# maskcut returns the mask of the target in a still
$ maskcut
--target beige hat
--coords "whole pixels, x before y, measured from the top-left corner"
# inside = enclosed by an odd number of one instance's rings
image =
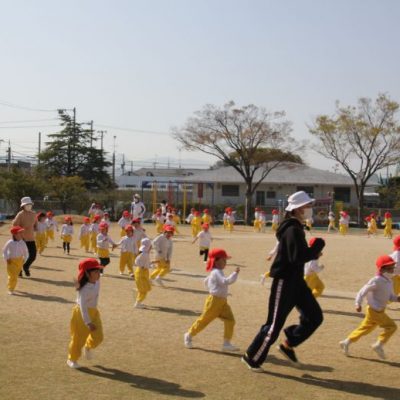
[[[24,197],[21,199],[21,203],[20,207],[22,207],[26,205],[30,205],[29,204],[33,205],[33,203],[30,197]]]
[[[288,201],[288,206],[284,209],[287,211],[291,211],[293,210],[301,207],[314,202],[316,200],[309,197],[308,194],[303,191],[299,191],[289,196]]]

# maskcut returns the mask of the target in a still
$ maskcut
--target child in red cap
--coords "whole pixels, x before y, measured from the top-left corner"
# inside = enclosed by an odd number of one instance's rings
[[[121,238],[125,236],[126,234],[125,227],[131,223],[131,215],[129,211],[125,210],[124,210],[122,214],[122,217],[119,219],[118,224],[119,225],[121,229],[120,234]]]
[[[86,252],[89,252],[90,240],[90,218],[88,217],[84,217],[83,220],[83,224],[81,225],[79,233],[80,247],[85,249]]]
[[[90,226],[89,230],[90,234],[90,238],[91,250],[93,254],[97,254],[97,236],[99,232],[99,223],[101,219],[101,215],[94,215],[92,224]]]
[[[261,209],[258,207],[256,207],[254,213],[253,227],[255,232],[261,232],[261,224],[260,217]]]
[[[107,266],[110,262],[110,246],[113,250],[117,246],[108,234],[108,230],[109,226],[106,222],[102,221],[99,225],[99,233],[96,238],[97,254],[99,258],[100,263],[103,267]]]
[[[58,226],[57,222],[54,218],[54,215],[52,211],[48,211],[46,214],[46,221],[45,221],[47,226],[46,233],[46,245],[50,239],[51,240],[54,241],[54,232],[57,231],[58,233]]]
[[[386,359],[383,346],[389,339],[397,329],[395,322],[384,312],[388,301],[400,301],[400,297],[394,294],[392,280],[395,262],[391,257],[387,255],[379,256],[376,262],[377,272],[376,276],[369,281],[357,294],[355,303],[357,312],[361,312],[363,299],[367,298],[367,307],[365,317],[361,324],[344,340],[339,343],[345,355],[349,355],[349,347],[351,343],[355,342],[365,335],[371,332],[378,326],[383,328],[383,332],[379,336],[377,342],[371,347],[381,359]]]
[[[72,240],[72,236],[74,232],[73,228],[73,224],[71,216],[66,216],[64,219],[64,224],[62,225],[61,232],[61,236],[63,243],[63,245],[64,255],[67,251],[67,254],[70,254],[70,244]]]
[[[229,257],[223,249],[216,248],[210,250],[206,269],[210,273],[205,280],[205,284],[210,293],[206,300],[202,314],[193,324],[184,336],[184,346],[188,348],[193,348],[192,337],[196,335],[205,328],[216,318],[222,319],[224,323],[224,340],[222,348],[223,351],[238,351],[238,348],[231,344],[231,340],[233,336],[235,322],[233,314],[231,309],[227,302],[228,290],[228,285],[233,284],[237,279],[240,269],[238,266],[233,273],[227,277],[224,276],[223,270]]]
[[[304,269],[304,278],[307,284],[315,298],[321,296],[325,287],[324,283],[321,280],[317,274],[324,269],[324,265],[319,265],[318,260],[322,255],[322,251],[318,256],[318,258],[312,260],[306,263]],[[309,240],[309,247],[312,247],[316,240],[315,236]]]
[[[400,295],[400,234],[393,239],[394,249],[394,250],[390,255],[390,256],[395,262],[394,274],[393,279],[393,286],[394,292],[396,295]]]
[[[77,302],[73,309],[70,325],[71,336],[67,365],[72,368],[81,368],[77,362],[80,357],[83,347],[86,359],[93,359],[93,354],[92,350],[98,346],[103,340],[103,332],[101,319],[97,307],[100,285],[99,280],[100,276],[100,272],[103,268],[95,258],[87,258],[79,262],[79,270],[76,284],[78,293]]]
[[[384,215],[384,220],[382,223],[383,226],[384,224],[384,237],[391,239],[392,237],[392,228],[393,224],[392,215],[391,213],[387,211]]]
[[[124,275],[125,267],[127,267],[130,276],[134,278],[134,272],[133,267],[138,250],[136,241],[134,237],[134,229],[132,225],[129,224],[124,227],[125,235],[121,239],[117,246],[121,246],[120,262],[119,263],[120,275]]]
[[[35,239],[37,250],[39,254],[42,254],[46,246],[46,233],[47,229],[46,218],[46,214],[43,212],[39,212],[36,217],[37,223],[36,222],[35,233]]]
[[[209,249],[211,245],[212,239],[211,233],[209,231],[209,224],[207,223],[203,223],[202,226],[202,231],[197,234],[197,235],[192,242],[193,245],[199,238],[199,248],[200,246],[199,252],[200,256],[204,255],[204,262],[206,262],[208,258]]]
[[[12,239],[8,240],[3,249],[3,256],[7,264],[8,282],[8,294],[12,295],[14,291],[17,284],[18,276],[22,270],[23,264],[28,258],[29,254],[27,246],[22,237],[22,232],[25,230],[20,226],[14,226],[9,230],[12,235]]]

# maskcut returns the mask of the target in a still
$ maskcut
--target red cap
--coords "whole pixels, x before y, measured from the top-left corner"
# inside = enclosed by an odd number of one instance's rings
[[[227,259],[231,257],[225,252],[227,251],[224,250],[219,248],[215,248],[210,250],[208,256],[209,258],[207,262],[206,271],[211,271],[214,267],[216,259],[224,258]]]
[[[105,267],[100,264],[99,263],[97,259],[93,258],[87,258],[82,260],[79,262],[78,271],[79,269],[78,276],[78,281],[80,281],[83,277],[86,271],[96,269],[102,269]]]
[[[127,217],[131,216],[130,215],[129,211],[125,210],[124,210],[122,214],[122,216],[127,218]]]
[[[104,221],[102,221],[99,225],[99,229],[107,229],[109,227],[107,223]]]
[[[53,217],[54,215],[52,211],[49,211],[46,213],[47,217]]]
[[[371,222],[371,216],[368,216],[364,219],[369,222],[370,220]]]
[[[206,215],[207,213],[208,215],[209,211],[208,209],[204,209],[203,211]]]
[[[396,236],[393,240],[394,248],[394,250],[400,250],[400,235]]]
[[[205,229],[209,229],[209,224],[208,223],[204,223],[200,226]]]
[[[109,216],[109,214],[110,213],[106,212],[105,211],[104,216]]]
[[[88,217],[84,217],[83,220],[84,223],[89,223],[90,222],[90,218]]]
[[[387,255],[383,255],[379,257],[378,258],[376,261],[376,267],[380,270],[385,267],[394,265],[396,263],[394,259],[393,261],[393,258]]]
[[[200,212],[198,211],[194,211],[194,216],[199,216],[200,214]]]
[[[256,206],[255,211],[261,211],[259,207],[257,207]]]
[[[65,222],[71,222],[72,220],[71,216],[65,216],[64,219]]]
[[[169,232],[174,233],[175,229],[172,225],[168,225],[166,223],[163,227],[163,231],[165,232]]]
[[[23,230],[25,229],[20,226],[14,226],[10,229],[10,233],[14,235],[16,234],[25,231]]]
[[[316,240],[316,237],[312,237],[311,239],[310,237],[309,243],[309,247],[312,247]]]
[[[273,215],[279,214],[279,211],[277,209],[273,209],[272,212]]]
[[[384,217],[387,218],[392,218],[392,214],[389,212],[385,212]]]
[[[101,218],[101,216],[97,214],[95,215],[94,215],[93,219],[95,222],[100,220]]]
[[[372,212],[370,215],[371,218],[375,218],[375,213]]]
[[[136,218],[132,220],[132,224],[139,223],[140,224],[141,223],[141,219],[140,218]]]
[[[131,231],[135,230],[134,229],[132,225],[126,225],[124,229],[126,232]]]

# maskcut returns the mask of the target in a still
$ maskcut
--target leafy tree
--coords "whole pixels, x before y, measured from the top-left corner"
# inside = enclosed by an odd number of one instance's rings
[[[90,144],[98,139],[92,137],[92,132],[82,128],[81,124],[75,122],[73,118],[64,111],[60,109],[59,114],[63,128],[60,132],[48,135],[53,140],[46,143],[46,147],[39,157],[41,164],[40,168],[46,176],[50,177],[55,176],[80,176],[84,181],[86,187],[90,189],[95,188],[103,188],[112,186],[111,178],[106,169],[112,164],[105,160],[103,150],[92,147]]]
[[[353,180],[358,201],[358,222],[361,227],[364,207],[364,190],[368,181],[377,171],[396,164],[400,158],[400,126],[396,118],[400,105],[381,93],[374,102],[368,98],[360,98],[356,107],[352,106],[342,107],[337,102],[335,114],[331,117],[326,115],[317,116],[309,131],[319,140],[316,149],[323,156],[339,163]]]
[[[385,204],[387,208],[393,208],[400,209],[400,177],[396,177],[392,177],[387,181],[386,185],[380,187],[378,190],[383,204]]]
[[[241,175],[246,185],[245,221],[250,224],[252,203],[252,196],[259,185],[272,170],[293,156],[293,149],[299,146],[290,137],[290,123],[284,119],[284,112],[277,112],[271,113],[254,105],[248,105],[238,109],[232,100],[221,108],[213,105],[207,105],[200,111],[195,112],[195,116],[188,119],[185,125],[181,128],[175,128],[173,135],[188,151],[201,151],[215,157],[226,165],[231,166]],[[260,178],[255,181],[254,177],[257,170],[261,171]]]

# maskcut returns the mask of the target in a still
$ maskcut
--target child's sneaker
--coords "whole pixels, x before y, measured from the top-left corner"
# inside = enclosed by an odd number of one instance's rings
[[[134,307],[140,309],[144,309],[145,307],[145,305],[144,304],[140,302],[136,302],[134,305]]]
[[[71,368],[76,369],[82,368],[81,367],[78,363],[68,359],[67,361],[67,365]]]
[[[386,359],[386,357],[382,344],[379,342],[372,345],[372,349],[377,353],[378,357],[382,359]]]
[[[344,354],[347,356],[349,355],[349,348],[350,342],[346,339],[344,340],[339,342],[339,344]]]
[[[191,335],[188,332],[184,334],[184,343],[185,347],[190,349],[193,348],[192,339]]]
[[[266,278],[264,274],[260,275],[260,284],[262,285],[266,284],[265,283]]]
[[[239,348],[233,345],[229,342],[225,342],[222,347],[222,351],[227,352],[236,352],[240,350]]]
[[[87,360],[92,360],[94,357],[93,351],[88,348],[85,345],[84,350],[84,355]]]
[[[264,371],[263,368],[257,365],[250,360],[245,354],[241,359],[241,362],[245,364],[250,370],[254,372],[258,372],[259,373]]]
[[[277,348],[280,352],[282,354],[293,364],[295,365],[299,365],[299,363],[294,350],[291,348],[287,347],[282,344],[280,344]]]
[[[154,282],[163,287],[164,287],[164,284],[160,276],[157,276],[154,280]]]
[[[8,295],[14,295],[14,291],[13,290],[9,290],[8,293]]]

